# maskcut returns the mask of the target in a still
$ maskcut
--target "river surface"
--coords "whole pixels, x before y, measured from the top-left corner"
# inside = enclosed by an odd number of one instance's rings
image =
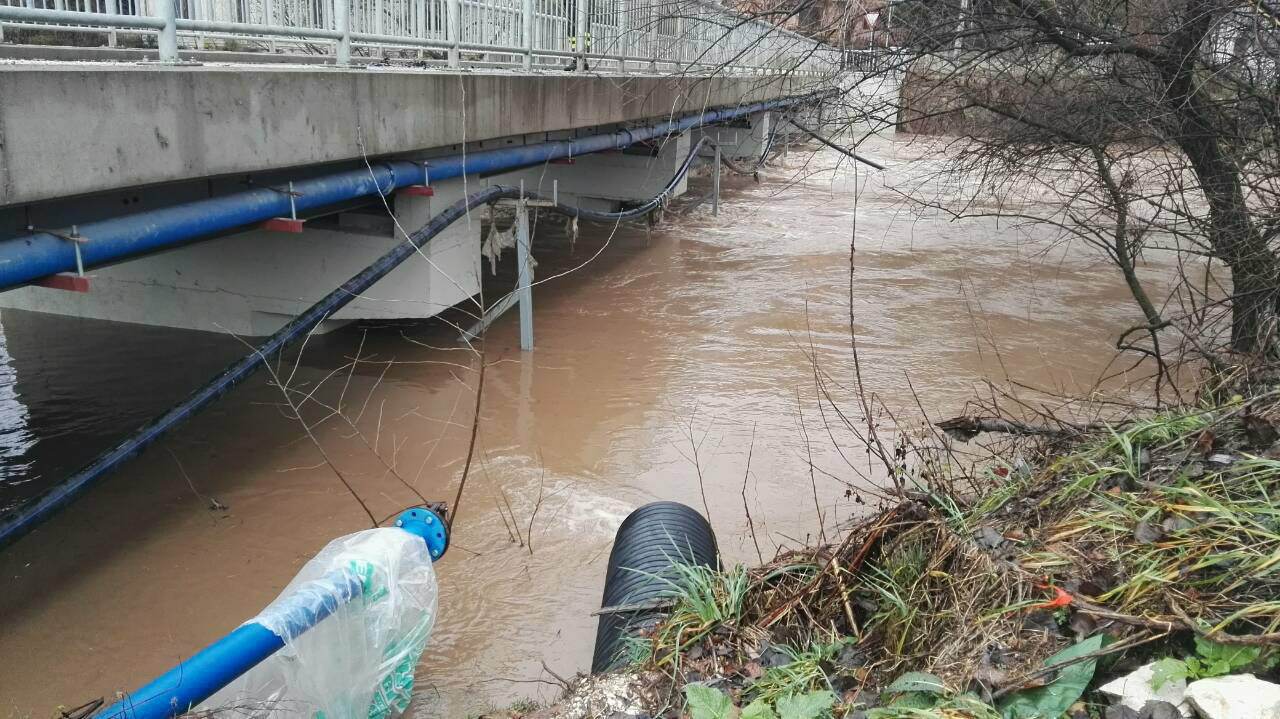
[[[989,222],[954,223],[905,211],[892,187],[933,164],[925,147],[875,137],[862,150],[893,165],[887,173],[856,172],[835,152],[794,151],[761,179],[727,178],[719,217],[705,205],[649,231],[588,225],[571,244],[557,222],[542,221],[534,238],[540,278],[586,266],[535,288],[536,351],[521,354],[514,312],[490,331],[476,455],[449,555],[439,565],[440,619],[419,672],[418,716],[462,716],[521,697],[548,698],[556,691],[544,666],[563,677],[588,668],[605,565],[615,528],[632,508],[656,499],[675,499],[709,512],[728,560],[750,562],[832,532],[874,499],[864,491],[883,476],[815,390],[815,358],[836,402],[859,424],[850,336],[850,243],[857,233],[852,299],[863,381],[907,425],[958,414],[986,379],[1076,391],[1087,388],[1113,358],[1114,335],[1139,320],[1117,273],[1082,247],[1050,246],[1016,228]],[[138,685],[256,613],[328,539],[369,526],[366,516],[334,474],[340,470],[378,518],[416,501],[397,475],[430,499],[452,499],[467,456],[479,366],[446,323],[353,326],[310,340],[299,360],[281,364],[280,378],[309,397],[304,413],[333,466],[328,466],[263,372],[0,556],[0,716],[36,716]],[[11,506],[42,490],[143,420],[174,402],[244,349],[225,336],[5,312],[0,361],[0,505]]]

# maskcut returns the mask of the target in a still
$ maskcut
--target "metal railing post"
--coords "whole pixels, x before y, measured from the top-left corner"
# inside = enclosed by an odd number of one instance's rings
[[[629,46],[630,42],[629,37],[628,4],[628,0],[614,0],[618,9],[617,34],[618,39],[616,52],[619,54],[619,71],[625,73],[627,69],[627,58],[629,54]]]
[[[448,0],[447,7],[447,40],[451,46],[448,52],[448,67],[457,68],[460,64],[460,50],[462,19],[462,5],[461,0]]]
[[[685,56],[684,52],[686,40],[685,35],[685,25],[683,17],[677,16],[676,20],[675,39],[675,59],[677,71],[682,67]]]
[[[580,73],[586,69],[586,44],[587,40],[588,4],[591,0],[576,0],[576,56],[576,68]]]
[[[337,43],[335,60],[335,64],[339,66],[346,66],[350,64],[351,56],[350,9],[350,0],[334,0],[334,10],[335,28],[341,35]]]
[[[176,32],[176,5],[175,0],[156,0],[158,17],[164,22],[164,27],[160,30],[157,41],[160,62],[170,63],[178,61],[177,39]]]
[[[648,56],[650,61],[649,66],[650,73],[657,73],[657,60],[661,53],[658,38],[658,26],[661,21],[661,15],[654,12],[652,6],[648,13],[649,21],[649,45]]]
[[[525,49],[523,60],[523,68],[531,71],[533,64],[534,40],[533,38],[534,24],[534,0],[523,0],[521,17],[522,21],[523,46]]]
[[[269,26],[276,25],[274,5],[272,0],[264,0],[264,23]],[[273,37],[268,44],[270,52],[275,53],[277,50],[277,44]],[[284,24],[282,21],[280,24]]]

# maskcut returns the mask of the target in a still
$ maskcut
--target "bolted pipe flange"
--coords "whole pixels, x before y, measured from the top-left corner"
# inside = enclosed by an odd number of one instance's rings
[[[420,508],[414,508],[406,511],[397,518],[395,526],[422,538],[426,544],[433,562],[439,560],[446,552],[449,544],[448,529],[440,515],[430,509]]]

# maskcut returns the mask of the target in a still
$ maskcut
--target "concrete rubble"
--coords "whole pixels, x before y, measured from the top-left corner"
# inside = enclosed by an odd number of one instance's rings
[[[1280,719],[1280,685],[1259,679],[1249,673],[1197,680],[1186,687],[1186,699],[1201,719]]]
[[[624,673],[589,676],[570,682],[571,686],[566,695],[553,706],[530,715],[527,719],[648,719],[656,703],[655,688],[661,684],[654,676],[642,673]]]
[[[1115,679],[1099,688],[1101,693],[1122,705],[1136,711],[1141,711],[1149,701],[1161,701],[1174,705],[1185,718],[1190,719],[1194,714],[1184,697],[1187,687],[1186,680],[1180,679],[1167,681],[1157,690],[1153,684],[1155,662],[1143,666],[1128,675]]]

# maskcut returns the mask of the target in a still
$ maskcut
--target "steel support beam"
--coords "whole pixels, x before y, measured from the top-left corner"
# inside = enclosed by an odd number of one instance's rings
[[[532,294],[533,273],[528,216],[528,203],[522,198],[517,205],[516,214],[516,245],[518,270],[516,292],[519,298],[520,342],[522,351],[531,351],[533,347],[533,317]]]

